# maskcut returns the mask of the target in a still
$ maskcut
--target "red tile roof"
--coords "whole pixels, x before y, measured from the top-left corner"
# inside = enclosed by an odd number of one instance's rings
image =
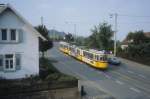
[[[144,32],[145,36],[150,38],[150,32]]]

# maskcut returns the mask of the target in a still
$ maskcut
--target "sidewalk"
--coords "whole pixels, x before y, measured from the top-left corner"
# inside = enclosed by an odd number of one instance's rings
[[[121,61],[122,63],[130,66],[136,66],[137,68],[137,66],[143,69],[149,70],[150,68],[150,66],[139,63],[129,60],[124,58],[118,57]]]
[[[96,85],[92,85],[94,84],[90,82],[92,81],[83,80],[80,80],[79,85],[80,87],[81,85],[84,86],[84,90],[86,94],[83,96],[82,95],[82,99],[116,99],[114,97],[107,93],[101,90],[97,89]]]

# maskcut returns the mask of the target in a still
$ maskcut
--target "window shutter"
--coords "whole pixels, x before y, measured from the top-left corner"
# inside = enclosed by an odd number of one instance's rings
[[[2,55],[0,55],[0,71],[3,71],[4,60],[4,56]]]
[[[18,38],[19,36],[18,41],[19,43],[23,42],[23,30],[22,29],[18,29]]]
[[[15,55],[16,63],[16,70],[20,70],[21,68],[21,54],[17,54]]]

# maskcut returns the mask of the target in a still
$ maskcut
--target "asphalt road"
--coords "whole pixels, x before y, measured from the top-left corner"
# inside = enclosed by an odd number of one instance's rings
[[[84,82],[83,85],[88,86],[87,91],[87,95],[92,96],[97,96],[102,94],[107,93],[117,99],[150,99],[150,67],[140,66],[139,65],[135,66],[137,64],[131,64],[130,62],[131,65],[123,63],[119,66],[116,66],[110,65],[107,71],[103,71],[96,69],[93,68],[88,65],[77,60],[69,56],[64,54],[58,50],[58,45],[59,44],[55,43],[54,48],[49,51],[48,52],[48,56],[53,59],[57,60],[57,62],[55,63],[53,63],[55,67],[59,69],[62,72],[67,74],[72,75],[80,79]],[[91,89],[91,90],[89,89],[90,87]]]

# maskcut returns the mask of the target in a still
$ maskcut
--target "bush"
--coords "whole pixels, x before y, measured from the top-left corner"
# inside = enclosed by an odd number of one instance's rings
[[[142,44],[137,45],[131,44],[130,44],[128,48],[125,50],[121,50],[123,51],[118,52],[118,56],[131,60],[138,62],[143,64],[150,65],[150,43],[144,43]]]
[[[56,80],[60,81],[72,81],[77,80],[75,77],[66,75],[64,74],[60,74],[62,75],[59,77],[60,78]]]
[[[51,73],[60,72],[52,65],[51,61],[45,58],[40,58],[40,68],[45,69],[49,71]]]
[[[61,75],[61,73],[52,73],[54,74],[49,74],[46,78],[46,80],[50,80],[53,81],[59,79]]]

